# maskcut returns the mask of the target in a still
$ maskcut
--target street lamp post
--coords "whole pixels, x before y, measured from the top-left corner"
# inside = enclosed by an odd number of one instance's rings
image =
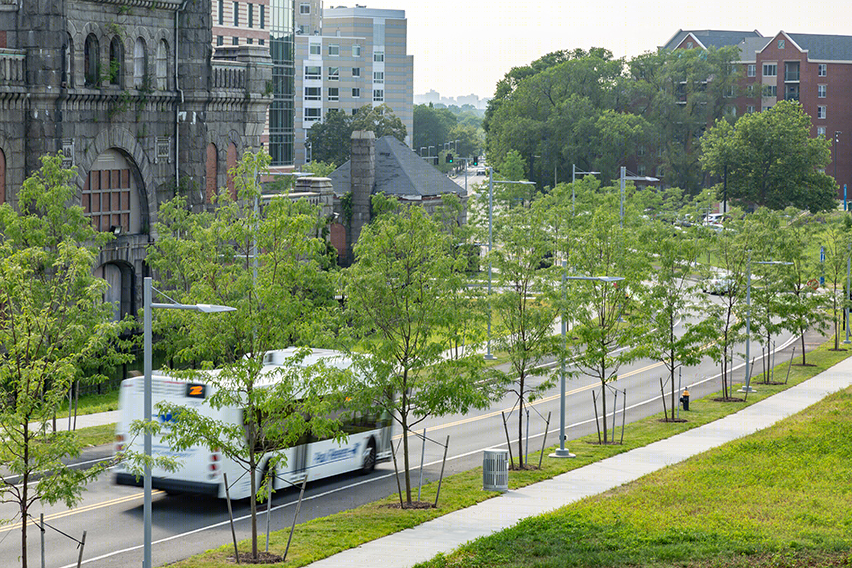
[[[143,355],[144,377],[144,421],[146,425],[144,437],[144,452],[146,459],[144,468],[143,493],[143,568],[152,568],[152,558],[151,554],[152,540],[152,484],[150,460],[152,455],[152,437],[150,429],[150,424],[152,416],[152,309],[171,309],[190,310],[208,313],[235,311],[236,308],[226,306],[206,304],[181,304],[176,302],[164,304],[158,303],[152,303],[153,286],[151,277],[145,277],[143,287]]]
[[[575,194],[574,183],[576,180],[576,174],[587,175],[599,175],[601,172],[593,171],[580,171],[576,170],[576,165],[572,163],[572,215],[575,211]]]
[[[561,325],[562,345],[560,387],[560,448],[553,453],[548,457],[557,458],[572,458],[576,456],[565,448],[566,433],[565,435],[566,417],[566,370],[565,353],[567,341],[567,324],[563,308]],[[566,299],[565,294],[565,286],[566,280],[579,280],[608,283],[624,280],[624,277],[615,277],[603,276],[599,277],[583,276],[567,276],[567,261],[563,260],[562,264],[563,270],[562,281],[563,305]]]
[[[738,392],[749,393],[756,391],[750,385],[751,372],[750,363],[750,331],[751,309],[750,289],[751,285],[751,250],[748,254],[747,271],[747,294],[746,299],[747,303],[746,324],[746,375],[745,386]],[[755,261],[755,264],[768,265],[792,265],[792,262],[776,261]]]
[[[838,160],[837,151],[837,147],[839,140],[839,136],[843,133],[840,131],[835,131],[833,143],[833,149],[832,160],[834,163],[834,179],[837,184],[837,164]]]
[[[488,247],[489,258],[488,265],[488,291],[489,305],[487,327],[487,351],[484,357],[487,361],[495,358],[491,351],[491,334],[492,312],[491,300],[492,286],[492,267],[491,252],[493,248],[493,187],[495,180],[493,180],[493,167],[489,167],[489,186]],[[535,182],[525,181],[497,180],[497,183],[528,185],[535,185]]]

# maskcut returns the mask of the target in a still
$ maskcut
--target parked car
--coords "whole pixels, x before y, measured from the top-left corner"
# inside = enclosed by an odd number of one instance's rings
[[[487,173],[485,168],[483,167],[481,167],[476,170],[476,175],[486,175]]]
[[[733,278],[726,276],[715,276],[705,280],[702,284],[702,290],[704,293],[716,295],[725,295],[733,293],[736,287],[736,283]]]

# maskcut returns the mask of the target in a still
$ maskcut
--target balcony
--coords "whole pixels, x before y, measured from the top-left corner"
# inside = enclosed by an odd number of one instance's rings
[[[25,86],[26,77],[25,74],[25,68],[26,50],[0,48],[0,86]]]

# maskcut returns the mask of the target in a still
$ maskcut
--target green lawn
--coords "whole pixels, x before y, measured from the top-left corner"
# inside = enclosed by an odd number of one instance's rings
[[[527,566],[738,566],[730,557],[745,554],[743,567],[764,556],[774,562],[777,554],[798,558],[816,554],[820,562],[846,557],[844,551],[852,549],[852,513],[847,513],[852,477],[852,441],[842,442],[852,417],[832,422],[833,413],[852,413],[852,395],[846,393],[819,407],[833,409],[823,422],[832,436],[822,441],[820,428],[809,430],[810,419],[796,416],[772,431],[778,438],[763,443],[766,432],[709,453],[697,467],[694,459],[624,488],[568,508],[568,512],[550,527],[547,521],[557,515],[524,521],[531,524],[526,531],[510,531],[480,541],[451,556],[435,559],[429,566],[491,566],[503,564]],[[298,525],[285,566],[302,566],[330,555],[495,496],[481,490],[481,468],[444,479],[438,509],[403,511],[386,506],[398,500],[395,494],[382,501]],[[716,420],[817,374],[848,356],[846,352],[827,351],[828,343],[808,355],[809,367],[793,367],[788,385],[762,386],[743,403],[713,403],[718,394],[692,401],[687,423],[661,423],[661,414],[627,426],[624,446],[599,446],[591,443],[597,435],[573,441],[567,446],[579,456],[572,460],[543,459],[543,469],[510,473],[510,488],[521,487]],[[179,568],[215,568],[227,566],[234,549],[227,545],[175,564]],[[269,551],[283,554],[289,531],[274,532]],[[823,475],[822,470],[810,468],[811,457],[828,470],[814,487],[819,493],[810,496],[809,474]],[[436,482],[424,486],[424,501],[434,499]],[[648,484],[650,493],[645,497],[631,494]],[[712,518],[697,522],[693,516],[707,514]],[[776,373],[783,376],[788,368],[785,361]],[[673,473],[679,471],[692,476],[681,479]],[[250,542],[243,541],[240,550],[250,550]],[[737,456],[737,463],[726,463],[732,453]],[[588,556],[591,560],[584,564],[571,564]],[[823,509],[824,499],[837,501]],[[723,564],[712,563],[721,554]],[[789,566],[778,562],[764,566]],[[805,451],[815,438],[818,444]],[[629,514],[630,507],[643,508]],[[537,453],[529,462],[538,463]],[[629,499],[623,505],[617,498]]]

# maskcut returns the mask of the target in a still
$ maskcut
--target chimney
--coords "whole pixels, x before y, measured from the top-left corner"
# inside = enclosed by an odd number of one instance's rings
[[[352,258],[352,246],[358,241],[362,227],[370,222],[371,198],[375,182],[375,134],[371,131],[354,131],[351,136],[350,180],[352,196],[352,215],[349,244],[350,258]]]

